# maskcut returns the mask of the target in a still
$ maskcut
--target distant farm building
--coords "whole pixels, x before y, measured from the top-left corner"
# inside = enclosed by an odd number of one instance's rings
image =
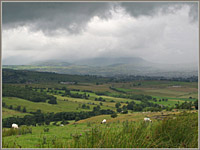
[[[77,82],[61,82],[59,83],[69,85],[73,85]]]
[[[175,85],[173,86],[172,87],[178,88],[183,86],[177,85]]]

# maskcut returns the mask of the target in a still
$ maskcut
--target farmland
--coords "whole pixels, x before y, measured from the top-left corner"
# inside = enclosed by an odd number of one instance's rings
[[[64,75],[57,74],[26,71],[3,70],[3,93],[2,104],[3,108],[2,112],[3,132],[3,139],[2,143],[4,148],[56,148],[93,147],[97,148],[108,147],[112,148],[123,147],[125,148],[138,147],[142,148],[147,147],[155,148],[160,147],[197,147],[197,120],[198,83],[194,81],[189,82],[169,80],[133,80],[123,81],[114,78],[98,77],[94,76]],[[173,132],[166,131],[168,128],[174,130],[181,125],[188,133],[191,129],[195,134],[192,138],[186,134],[182,137],[173,138]],[[31,131],[24,132],[21,134],[10,129],[12,123],[17,123],[20,127],[27,126],[31,128]],[[144,124],[143,117],[148,117],[152,119],[153,123]],[[165,132],[169,132],[169,135],[165,136],[162,132],[162,126],[168,126]],[[138,143],[130,143],[129,141],[138,138]],[[145,137],[148,137],[147,143],[140,141]],[[104,119],[108,120],[106,124],[99,124]],[[185,125],[186,121],[194,121]],[[130,136],[130,133],[134,133],[136,136]],[[183,134],[181,129],[178,134]],[[91,141],[95,136],[96,140]],[[108,144],[113,140],[112,145]],[[162,142],[162,138],[167,140]],[[110,136],[114,133],[115,137]],[[160,139],[158,131],[161,135]],[[176,122],[177,125],[173,127]],[[117,144],[121,142],[121,145]]]

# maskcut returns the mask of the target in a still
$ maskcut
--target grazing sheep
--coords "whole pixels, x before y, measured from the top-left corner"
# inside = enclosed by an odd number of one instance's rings
[[[12,128],[17,129],[18,129],[18,125],[13,123],[12,126]]]
[[[153,121],[149,118],[144,118],[144,121],[147,122],[151,122]]]
[[[106,119],[104,119],[101,123],[101,124],[106,123]]]
[[[63,127],[65,125],[61,124],[59,125]]]

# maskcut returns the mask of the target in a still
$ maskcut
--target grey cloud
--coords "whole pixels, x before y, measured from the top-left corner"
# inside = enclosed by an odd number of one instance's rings
[[[177,9],[181,7],[182,5],[186,4],[191,6],[190,12],[191,20],[195,22],[198,18],[198,3],[194,2],[134,2],[114,2],[116,3],[108,2],[49,2],[3,2],[2,9],[2,14],[3,29],[11,28],[15,28],[19,26],[27,25],[33,29],[31,30],[41,30],[47,34],[53,34],[58,29],[67,29],[71,33],[78,33],[83,30],[88,21],[94,16],[96,15],[102,18],[106,19],[110,17],[109,11],[111,7],[115,9],[119,6],[125,8],[128,13],[135,17],[138,17],[142,15],[146,15],[149,16],[157,14],[158,9],[162,8],[163,13],[169,13],[169,6],[176,6]]]
[[[146,16],[150,16],[155,15],[158,11],[159,10],[163,12],[161,13],[173,13],[174,11],[168,8],[171,6],[172,6],[176,9],[180,9],[183,5],[189,5],[190,7],[190,11],[189,15],[190,15],[192,21],[198,21],[198,3],[196,2],[122,2],[120,5],[126,9],[132,16],[137,17],[144,15]]]
[[[32,29],[38,30],[42,30],[45,32],[52,31],[63,28],[68,30],[73,33],[74,32],[80,31],[84,26],[90,19],[92,17],[96,15],[103,18],[110,16],[108,15],[108,11],[111,5],[110,3],[104,3],[92,2],[94,3],[80,2],[48,2],[17,2],[3,2],[3,6],[2,8],[3,14],[2,18],[3,26],[4,29],[9,28],[14,28],[18,26],[26,25],[27,24],[32,27]],[[73,28],[74,25],[76,25],[76,28]]]

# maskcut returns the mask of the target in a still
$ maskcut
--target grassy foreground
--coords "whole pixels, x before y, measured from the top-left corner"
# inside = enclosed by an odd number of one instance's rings
[[[66,125],[65,127],[52,126],[48,126],[50,132],[43,132],[44,126],[37,127],[33,127],[32,133],[30,133],[23,135],[17,135],[7,136],[3,137],[2,144],[3,148],[25,148],[29,147],[42,148],[198,148],[198,113],[189,113],[183,112],[177,115],[171,116],[163,120],[156,120],[151,123],[146,123],[141,120],[139,121],[126,121],[120,122],[120,119],[116,122],[110,122],[103,124],[97,123],[93,124],[89,122],[73,124]],[[30,143],[23,142],[28,139]],[[11,129],[8,129],[3,132],[7,132]],[[30,144],[33,139],[34,144]]]

